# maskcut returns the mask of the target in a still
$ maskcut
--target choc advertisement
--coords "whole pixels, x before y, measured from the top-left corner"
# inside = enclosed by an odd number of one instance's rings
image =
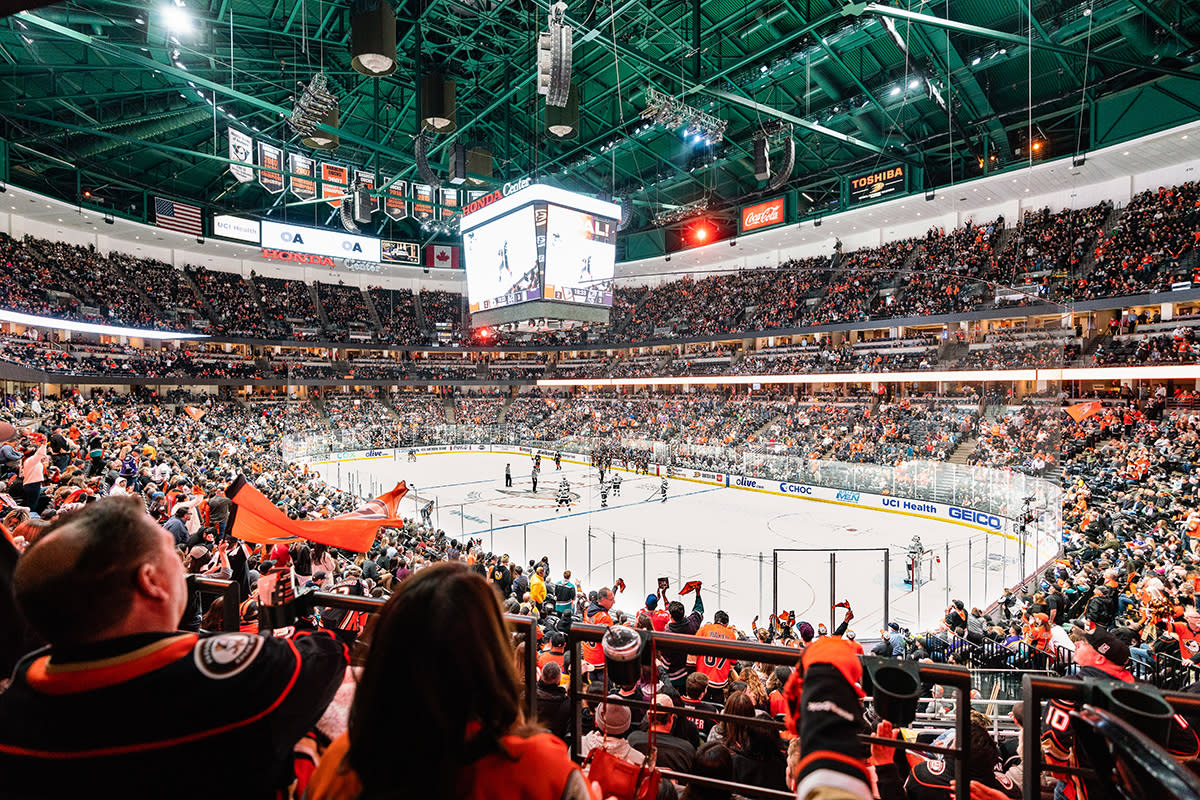
[[[786,220],[786,198],[783,196],[750,206],[742,208],[740,219],[740,234],[768,228],[783,224]]]

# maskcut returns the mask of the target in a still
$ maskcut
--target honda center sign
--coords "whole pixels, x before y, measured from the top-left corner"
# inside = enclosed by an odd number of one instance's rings
[[[338,258],[347,258],[364,261],[380,262],[380,240],[372,237],[358,236],[338,231],[287,225],[263,220],[261,224],[261,245],[263,249],[286,251]]]
[[[785,197],[780,197],[754,205],[742,208],[740,232],[745,233],[782,224],[785,220]]]

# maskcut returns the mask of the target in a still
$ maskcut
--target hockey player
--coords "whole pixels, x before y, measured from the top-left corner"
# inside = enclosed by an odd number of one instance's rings
[[[434,509],[435,502],[431,501],[421,509],[421,514],[424,525],[429,526],[431,522],[432,513]]]
[[[599,478],[599,482],[602,486],[605,484],[605,468],[604,463],[605,462],[601,461],[598,468]]]
[[[621,476],[619,474],[614,472],[611,478],[611,483],[612,493],[614,497],[619,497],[622,480]]]
[[[556,471],[561,471],[562,454],[561,451],[556,451],[554,456],[554,460]]]
[[[532,488],[530,492],[537,493],[538,478],[540,467],[536,462],[531,473]]]
[[[511,464],[506,463],[505,470],[505,484],[506,488],[511,488],[513,485],[511,471]]]
[[[565,475],[558,484],[557,494],[556,513],[565,505],[570,511],[571,492],[569,483]]]
[[[606,509],[608,499],[609,489],[609,485],[602,480],[600,484],[600,489],[601,507]]]
[[[417,458],[416,450],[413,448],[408,449],[408,462],[416,462]]]
[[[662,476],[660,487],[661,497],[661,502],[664,503],[667,501],[668,489],[668,480],[666,476]]]

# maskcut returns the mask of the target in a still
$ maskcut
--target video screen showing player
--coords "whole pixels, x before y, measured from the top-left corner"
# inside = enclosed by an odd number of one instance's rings
[[[611,305],[615,260],[616,221],[555,205],[548,205],[545,292],[547,298],[593,305]]]
[[[471,311],[477,311],[540,298],[535,230],[533,207],[525,207],[467,232],[463,235],[465,265]]]

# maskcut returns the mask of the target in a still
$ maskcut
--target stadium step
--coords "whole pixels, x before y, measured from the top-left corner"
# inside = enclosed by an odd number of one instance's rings
[[[217,315],[213,307],[194,279],[189,269],[182,269],[180,273],[181,278],[184,283],[188,284],[201,305],[201,309],[205,317],[213,324],[222,322],[221,318]]]
[[[383,336],[383,325],[370,293],[365,287],[360,288],[368,314],[369,320],[373,330],[382,340]]]
[[[974,434],[959,442],[954,451],[952,451],[947,460],[950,463],[958,465],[965,465],[968,457],[974,449],[978,439]]]
[[[507,412],[511,405],[513,399],[511,395],[505,395],[503,401],[501,408],[498,413],[497,422],[498,424],[503,425],[507,424]]]
[[[327,314],[326,314],[315,282],[305,282],[305,285],[309,292],[313,306],[316,312],[319,322],[324,330],[329,330],[331,327]]]
[[[381,390],[378,397],[379,402],[384,409],[396,422],[400,423],[404,422],[393,402],[393,395],[389,392],[385,392]]]
[[[448,396],[443,398],[443,410],[447,424],[453,425],[457,423],[457,417],[455,405],[452,397]]]

